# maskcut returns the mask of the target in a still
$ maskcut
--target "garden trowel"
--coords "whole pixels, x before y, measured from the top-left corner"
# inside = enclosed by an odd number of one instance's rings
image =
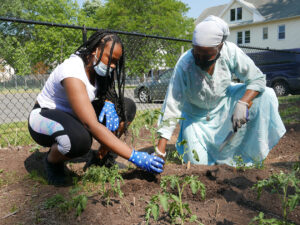
[[[232,131],[230,131],[221,145],[219,149],[219,152],[221,152],[225,146],[226,146],[228,142],[230,142],[236,133],[236,131],[235,133],[232,129]]]

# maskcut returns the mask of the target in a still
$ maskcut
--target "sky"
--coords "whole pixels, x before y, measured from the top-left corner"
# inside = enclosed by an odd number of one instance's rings
[[[219,5],[226,4],[230,2],[230,0],[180,0],[184,3],[187,4],[190,8],[189,12],[187,14],[188,17],[195,18],[195,19],[201,14],[203,10],[210,7]],[[80,6],[84,1],[85,0],[77,0]]]

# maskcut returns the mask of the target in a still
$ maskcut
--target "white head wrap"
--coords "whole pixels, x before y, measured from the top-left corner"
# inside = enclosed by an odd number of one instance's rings
[[[196,26],[193,35],[193,37],[192,41],[193,45],[204,47],[214,47],[218,45],[226,39],[229,34],[229,29],[228,25],[225,21],[218,17],[211,15],[210,15]]]

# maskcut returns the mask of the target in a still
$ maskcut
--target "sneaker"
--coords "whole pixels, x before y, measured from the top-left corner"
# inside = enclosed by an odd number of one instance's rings
[[[109,151],[104,157],[105,158],[101,159],[98,156],[97,151],[94,151],[93,150],[91,159],[87,162],[83,169],[85,172],[86,170],[86,169],[93,165],[100,166],[100,167],[104,166],[108,168],[110,168],[114,165],[116,164],[115,159],[117,158],[117,154],[113,152]]]
[[[47,160],[48,154],[49,153],[47,153],[44,159],[44,165],[47,177],[48,184],[54,185],[56,186],[60,186],[65,184],[65,179],[64,164],[63,162],[59,163],[51,163]]]

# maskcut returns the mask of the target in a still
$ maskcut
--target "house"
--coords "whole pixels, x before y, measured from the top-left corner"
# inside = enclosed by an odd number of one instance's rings
[[[5,60],[1,59],[0,60],[0,83],[2,83],[6,81],[9,81],[15,73],[15,71],[11,66],[7,64]]]
[[[209,15],[214,15],[219,17],[226,21],[229,25],[231,33],[227,40],[235,43],[239,45],[264,48],[276,49],[295,50],[300,52],[300,0],[232,0],[227,4],[208,8],[202,12],[200,16],[196,19],[195,24],[199,23]]]

